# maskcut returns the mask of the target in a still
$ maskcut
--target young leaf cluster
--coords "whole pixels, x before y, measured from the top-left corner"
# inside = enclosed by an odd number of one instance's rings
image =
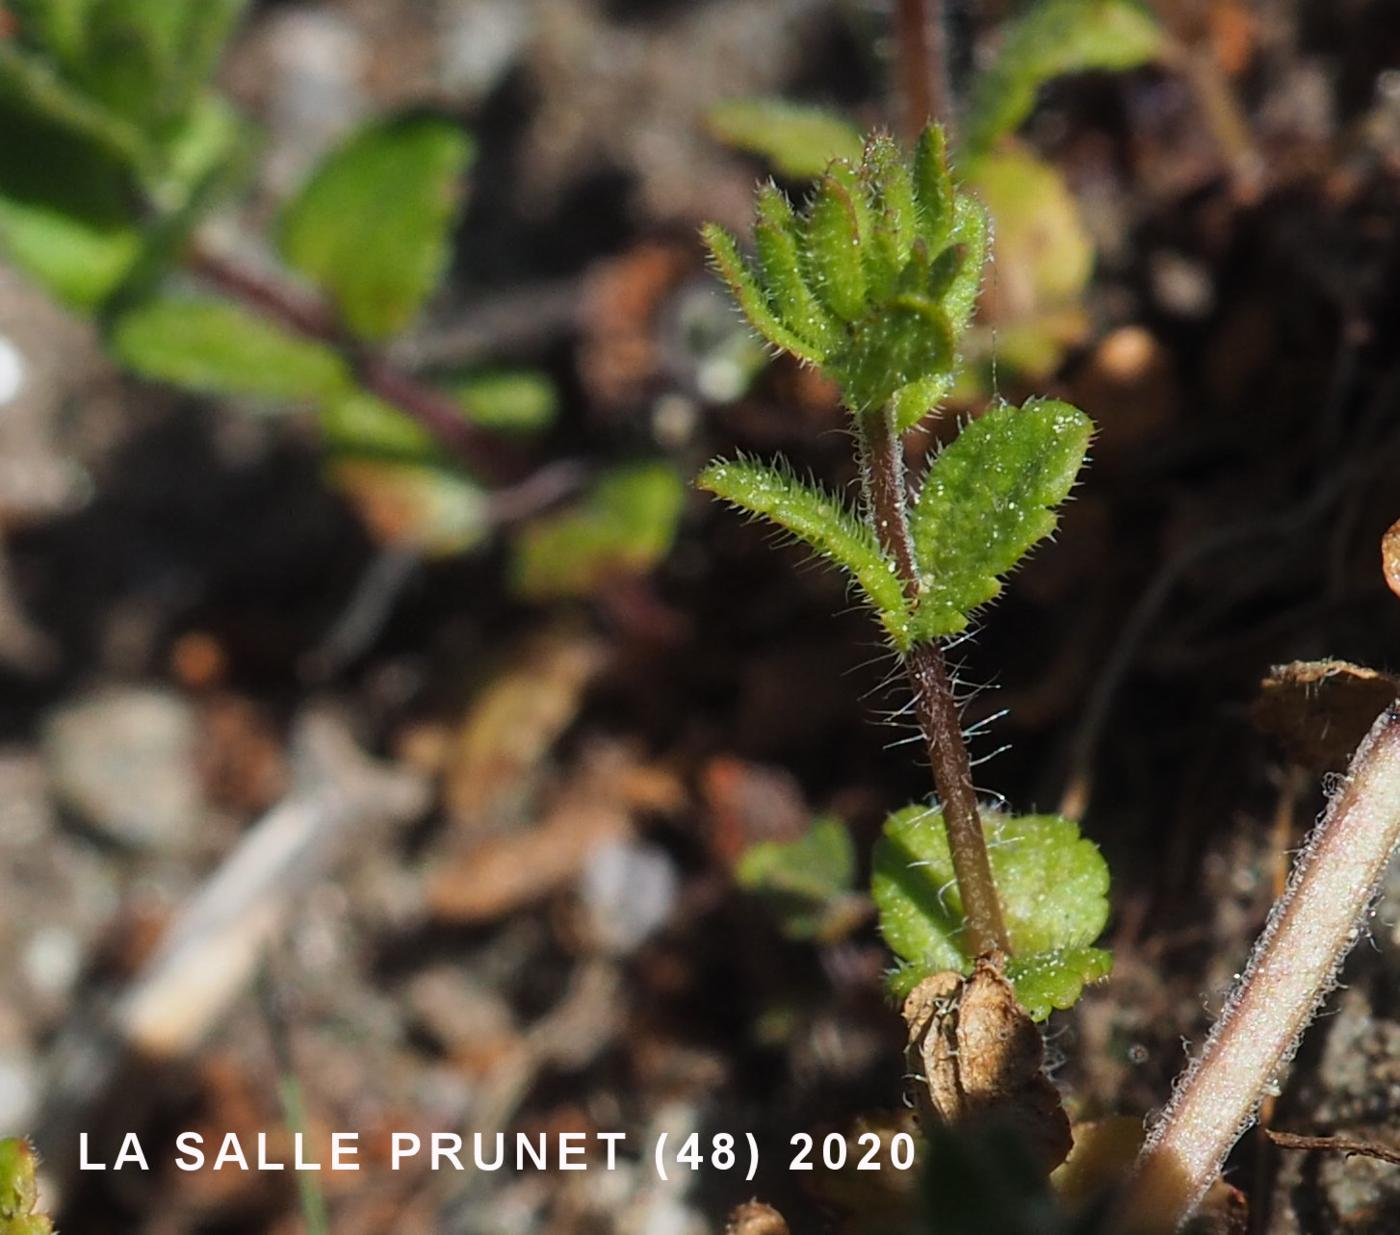
[[[15,1138],[0,1139],[0,1235],[52,1235],[53,1229],[50,1219],[37,1212],[38,1192],[35,1177],[35,1156],[25,1140]]]
[[[1054,815],[1012,816],[983,811],[991,861],[1013,949],[1006,971],[1022,1004],[1034,1019],[1044,1019],[1053,1009],[1073,1006],[1084,984],[1105,977],[1112,966],[1108,952],[1091,946],[1103,929],[1108,916],[1108,870],[1095,844],[1081,837],[1076,823]],[[943,970],[970,973],[975,958],[966,947],[962,907],[956,883],[946,827],[940,812],[913,804],[890,816],[875,851],[872,889],[886,941],[903,962],[889,978],[892,992],[902,998],[923,978]]]
[[[754,327],[769,340],[835,377],[856,420],[888,405],[897,431],[918,420],[954,379],[957,339],[970,319],[984,255],[985,225],[980,208],[954,188],[939,129],[930,125],[909,164],[887,136],[871,139],[860,166],[833,160],[805,211],[799,214],[773,185],[759,189],[755,237],[758,265],[748,264],[729,235],[714,227],[705,233],[719,268]],[[970,424],[930,465],[908,519],[919,576],[914,590],[901,577],[870,522],[851,512],[841,500],[780,466],[747,459],[711,463],[697,483],[746,512],[770,521],[849,573],[898,650],[962,630],[972,611],[999,594],[1002,577],[1057,525],[1054,509],[1066,497],[1086,454],[1092,426],[1083,414],[1063,402],[1035,399],[1018,408],[1001,404]]]
[[[945,393],[954,369],[956,339],[968,322],[980,283],[987,238],[985,216],[977,202],[955,190],[948,168],[941,129],[930,125],[921,138],[911,166],[891,138],[879,134],[868,143],[860,164],[834,159],[817,182],[806,208],[799,213],[775,185],[759,189],[755,229],[756,265],[745,260],[731,234],[712,224],[703,233],[716,265],[754,327],[772,345],[818,367],[841,385],[845,405],[857,413],[894,403],[902,427],[914,423]]]

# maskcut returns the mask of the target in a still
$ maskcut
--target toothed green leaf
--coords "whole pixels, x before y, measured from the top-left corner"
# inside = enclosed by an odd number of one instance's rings
[[[948,243],[949,231],[953,223],[955,192],[946,158],[946,140],[943,130],[938,125],[928,125],[920,136],[914,157],[912,185],[919,216],[919,230],[930,252],[937,253]]]
[[[918,424],[947,394],[953,384],[953,374],[949,372],[934,374],[910,383],[896,392],[893,403],[896,431],[902,433]]]
[[[119,317],[110,340],[113,352],[127,365],[142,375],[206,394],[247,396],[275,401],[308,401],[339,396],[350,388],[350,377],[342,359],[328,347],[290,335],[268,321],[232,303],[207,298],[163,297],[148,302]]]
[[[18,1138],[0,1138],[0,1235],[52,1235],[53,1229],[49,1218],[37,1213],[38,1193],[35,1177],[35,1155],[26,1142]]]
[[[281,251],[289,263],[326,290],[334,300],[349,330],[365,339],[382,339],[407,328],[439,281],[450,254],[449,235],[462,196],[461,179],[474,147],[459,125],[437,117],[410,114],[372,122],[327,157],[284,212],[279,236]]]
[[[861,135],[845,118],[822,109],[775,99],[739,99],[725,101],[711,108],[706,117],[711,134],[727,145],[765,158],[781,175],[794,180],[815,179],[835,157],[855,161],[860,158],[863,143]]]
[[[1038,87],[1056,76],[1091,70],[1123,71],[1159,56],[1164,42],[1162,31],[1148,9],[1134,0],[1041,0],[1007,28],[1000,53],[993,65],[977,77],[964,138],[968,159],[974,159],[985,153],[998,138],[1017,129],[1033,109]]]
[[[877,300],[886,298],[893,292],[903,270],[910,260],[917,231],[918,215],[910,172],[892,138],[877,134],[868,145],[861,174],[871,205],[872,231],[862,246],[870,295]]]
[[[857,856],[847,827],[836,817],[824,817],[814,820],[806,834],[790,842],[769,841],[753,845],[745,851],[734,869],[738,885],[766,900],[776,915],[783,933],[793,939],[815,939],[848,920]]]
[[[862,317],[865,310],[866,280],[861,248],[861,232],[855,194],[833,174],[829,173],[820,180],[810,207],[806,232],[807,257],[811,284],[822,301],[840,318],[852,323]]]
[[[771,344],[800,358],[815,363],[822,358],[814,347],[791,330],[781,321],[752,269],[739,252],[736,241],[726,230],[716,224],[707,224],[702,230],[702,238],[710,251],[717,270],[729,286],[742,311],[756,331]]]
[[[697,485],[751,514],[768,519],[806,543],[814,552],[844,568],[856,580],[898,647],[907,647],[908,611],[903,589],[891,563],[882,553],[871,530],[832,495],[798,480],[789,470],[742,458],[737,461],[717,461],[704,468],[697,480]]]
[[[836,336],[836,323],[811,290],[804,277],[795,215],[786,197],[774,185],[766,185],[759,191],[755,232],[755,243],[762,269],[763,282],[781,320],[808,345],[813,354],[825,353]]]
[[[970,197],[959,195],[955,201],[947,240],[959,253],[952,276],[943,295],[943,302],[955,335],[961,335],[973,317],[980,291],[987,257],[989,225],[987,213],[981,203]]]
[[[843,347],[834,353],[846,405],[856,411],[883,408],[902,387],[924,380],[928,374],[944,374],[953,364],[954,336],[946,314],[939,306],[920,296],[902,295],[891,301],[879,315],[867,318],[853,327]]]
[[[1108,920],[1108,870],[1095,844],[1081,837],[1076,823],[1053,815],[1011,817],[984,809],[982,817],[993,872],[1012,949],[1006,973],[1031,1017],[1042,1020],[1052,1009],[1072,1006],[1085,983],[1106,976],[1112,963],[1107,953],[1092,946]],[[941,813],[915,804],[890,816],[874,852],[872,889],[886,943],[905,962],[890,978],[895,994],[906,993],[928,974],[948,970],[970,973],[974,959],[966,946],[962,906],[953,869],[946,828]]]
[[[1004,404],[971,423],[933,461],[909,520],[924,589],[913,621],[916,639],[936,638],[965,628],[970,610],[993,599],[1001,591],[1001,580],[1038,541],[1053,532],[1058,520],[1052,509],[1065,499],[1083,462],[1092,431],[1091,421],[1076,409],[1059,401],[1032,399],[1020,408]]]

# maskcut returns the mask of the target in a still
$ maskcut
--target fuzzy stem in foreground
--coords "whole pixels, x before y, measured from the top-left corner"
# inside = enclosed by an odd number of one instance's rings
[[[1011,952],[978,810],[969,759],[942,649],[936,641],[927,641],[911,646],[904,658],[920,728],[924,736],[948,834],[949,846],[973,955],[982,956],[994,951]],[[919,575],[908,523],[902,446],[894,427],[893,410],[863,413],[857,418],[865,502],[882,548],[895,563],[908,597],[914,602],[919,596]]]
[[[1297,861],[1286,891],[1274,908],[1244,974],[1235,987],[1198,1057],[1188,1067],[1170,1103],[1148,1137],[1126,1199],[1123,1226],[1135,1231],[1166,1232],[1177,1229],[1192,1212],[1217,1175],[1225,1157],[1254,1116],[1263,1090],[1287,1061],[1333,983],[1340,964],[1361,933],[1363,916],[1373,901],[1386,866],[1400,839],[1400,705],[1393,705],[1379,717],[1354,756],[1344,787],[1333,799]]]

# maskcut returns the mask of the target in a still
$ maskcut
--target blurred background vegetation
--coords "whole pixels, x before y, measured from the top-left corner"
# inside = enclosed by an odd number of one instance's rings
[[[714,453],[779,451],[835,488],[852,482],[835,390],[752,341],[706,268],[696,230],[707,219],[746,233],[754,181],[772,174],[793,193],[872,126],[907,131],[896,6],[845,0],[1,0],[0,57],[0,1132],[36,1135],[66,1231],[278,1233],[302,1223],[294,1181],[268,1174],[74,1175],[72,1132],[288,1129],[493,1129],[757,1132],[766,1152],[758,1182],[711,1170],[666,1188],[634,1157],[613,1175],[391,1175],[368,1149],[365,1171],[323,1181],[335,1232],[705,1232],[755,1190],[803,1230],[879,1230],[881,1206],[848,1178],[787,1174],[787,1139],[900,1110],[903,1028],[880,994],[886,954],[861,888],[884,812],[928,791],[905,728],[867,723],[900,701],[869,617],[845,603],[843,583],[692,493],[688,478]],[[1271,663],[1323,654],[1396,669],[1400,606],[1381,580],[1377,544],[1399,513],[1400,15],[1382,0],[1119,0],[949,4],[945,32],[963,176],[996,218],[995,252],[956,415],[1037,392],[1069,398],[1097,421],[1094,462],[1055,546],[1016,577],[989,628],[957,648],[986,791],[1080,817],[1113,866],[1115,979],[1053,1025],[1077,1116],[1144,1112],[1164,1099],[1180,1048],[1243,957],[1316,791],[1254,728],[1249,708]],[[1290,1124],[1363,1134],[1394,1124],[1400,1035],[1395,956],[1370,950],[1278,1102]],[[1246,1142],[1238,1157],[1260,1231],[1393,1230],[1400,1186],[1382,1167],[1310,1168]]]

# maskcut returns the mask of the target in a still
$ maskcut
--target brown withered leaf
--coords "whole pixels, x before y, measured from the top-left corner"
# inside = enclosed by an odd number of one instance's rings
[[[1389,589],[1400,598],[1400,520],[1396,520],[1382,537],[1381,548],[1383,573]]]
[[[729,1215],[725,1228],[725,1235],[790,1235],[790,1228],[780,1213],[772,1207],[755,1199],[738,1205]]]
[[[1275,667],[1264,681],[1253,709],[1253,720],[1261,730],[1278,740],[1290,760],[1312,771],[1344,771],[1353,752],[1382,710],[1400,697],[1400,680],[1372,669],[1338,660],[1293,662]]]
[[[471,830],[502,814],[510,815],[522,809],[530,788],[530,775],[577,713],[585,689],[605,663],[604,647],[589,638],[553,635],[530,641],[475,699],[448,752],[443,801],[452,820]]]
[[[909,1034],[906,1056],[911,1072],[926,1083],[915,1086],[916,1106],[922,1120],[941,1120],[950,1124],[993,1118],[1019,1130],[1047,1174],[1066,1159],[1072,1144],[1069,1122],[1057,1091],[1044,1072],[1044,1042],[1039,1030],[1017,1001],[1012,986],[1003,975],[1000,957],[981,958],[969,979],[952,972],[933,975],[914,988],[903,1007]]]

